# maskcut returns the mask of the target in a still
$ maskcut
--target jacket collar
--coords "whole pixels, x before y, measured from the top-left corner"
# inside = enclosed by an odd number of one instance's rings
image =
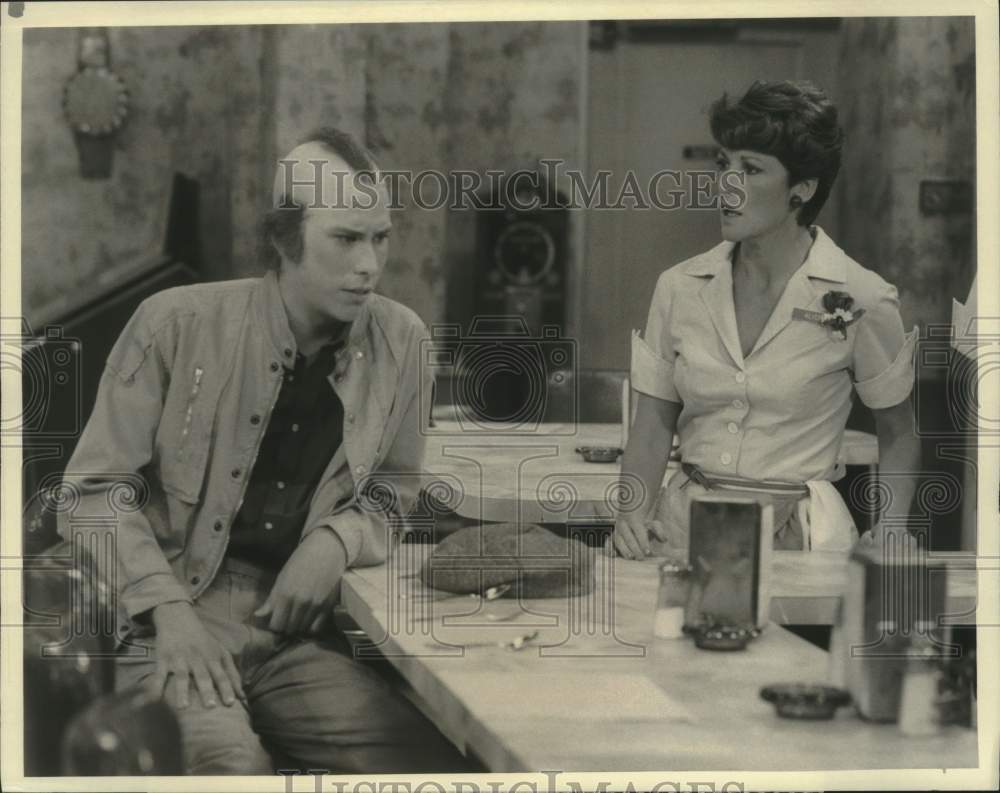
[[[365,303],[351,326],[346,343],[337,352],[334,370],[330,375],[330,383],[346,405],[364,406],[370,419],[366,426],[383,426],[395,401],[409,337],[394,323],[389,300],[374,293]],[[261,280],[259,287],[261,318],[278,359],[287,362],[294,361],[297,345],[290,328],[275,271],[269,271]]]
[[[819,227],[813,227],[814,241],[802,265],[790,278],[782,295],[750,353],[751,357],[769,342],[792,321],[792,313],[795,308],[811,309],[834,284],[843,284],[846,278],[847,256]],[[745,363],[739,340],[733,300],[732,259],[735,243],[725,242],[681,265],[685,274],[695,277],[711,277],[699,293],[708,313],[733,361],[743,369]]]
[[[276,271],[270,270],[262,277],[259,288],[261,318],[267,330],[269,338],[276,354],[287,363],[294,360],[297,349],[296,339],[291,331],[286,310],[281,295]],[[346,347],[356,349],[368,346],[369,326],[379,324],[373,322],[371,307],[372,301],[377,298],[373,296],[364,305],[349,329]],[[285,350],[291,350],[290,356],[285,354]]]

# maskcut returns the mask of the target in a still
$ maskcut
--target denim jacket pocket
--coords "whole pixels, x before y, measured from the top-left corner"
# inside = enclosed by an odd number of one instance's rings
[[[193,366],[179,378],[175,376],[167,398],[156,440],[161,484],[166,493],[188,504],[199,503],[204,481],[221,387],[216,377],[201,366]]]

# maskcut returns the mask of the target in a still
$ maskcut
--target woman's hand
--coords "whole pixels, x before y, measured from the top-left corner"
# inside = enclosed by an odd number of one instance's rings
[[[625,515],[619,515],[616,521],[613,536],[613,545],[618,554],[627,559],[641,559],[651,555],[650,540],[650,535],[661,541],[666,541],[667,537],[661,521],[641,517],[636,513],[630,513]]]
[[[618,554],[627,559],[641,559],[651,554],[650,534],[662,542],[667,539],[662,523],[651,516],[656,515],[656,501],[662,484],[677,420],[683,405],[640,393],[637,399],[635,417],[622,462],[622,492],[637,491],[637,498],[629,499],[631,509],[618,515],[609,547],[613,545]]]
[[[893,544],[895,548],[904,548],[907,543],[914,542],[916,538],[903,526],[894,526],[879,522],[876,526],[862,534],[858,542],[862,547],[885,547],[888,542],[896,541]]]

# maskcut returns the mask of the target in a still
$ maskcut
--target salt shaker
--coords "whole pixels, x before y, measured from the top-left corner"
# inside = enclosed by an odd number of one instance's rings
[[[680,638],[684,636],[683,629],[685,618],[685,605],[687,601],[690,584],[691,568],[685,564],[673,561],[667,561],[660,565],[659,570],[660,580],[654,622],[654,635],[659,638]]]
[[[936,734],[940,729],[940,720],[938,716],[938,687],[940,676],[938,661],[938,653],[928,634],[917,632],[911,642],[903,679],[898,720],[899,731],[908,736],[922,736]]]

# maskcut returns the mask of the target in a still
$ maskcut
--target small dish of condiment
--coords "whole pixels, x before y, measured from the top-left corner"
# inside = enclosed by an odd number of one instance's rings
[[[847,705],[851,700],[850,693],[843,689],[820,684],[780,684],[763,687],[760,692],[761,698],[775,705],[778,716],[785,718],[816,720],[832,719],[838,708]]]
[[[696,646],[702,649],[718,651],[737,651],[746,649],[751,639],[755,638],[759,633],[758,629],[740,626],[713,624],[699,625],[689,632],[693,633]]]
[[[614,463],[623,452],[624,450],[618,447],[584,446],[576,447],[576,452],[582,455],[586,462],[595,463]]]

